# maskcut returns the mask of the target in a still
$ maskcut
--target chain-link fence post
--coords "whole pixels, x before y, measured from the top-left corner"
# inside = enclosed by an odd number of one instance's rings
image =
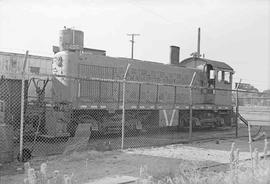
[[[236,130],[235,135],[237,139],[238,137],[238,122],[239,108],[239,97],[238,90],[241,82],[241,78],[236,88],[236,121],[235,119],[236,123],[235,127],[236,125]]]
[[[193,102],[192,89],[193,82],[195,78],[196,74],[196,73],[195,71],[192,77],[192,79],[189,86],[190,90],[189,91],[189,104],[190,102],[189,108],[190,112],[189,110],[189,142],[193,141],[192,140],[192,121],[193,113],[192,115],[193,111],[192,109],[193,105]]]
[[[235,124],[236,128],[235,133],[236,138],[238,138],[238,121],[239,107],[239,97],[238,92],[238,88],[237,86],[236,97],[236,121],[235,119],[236,126]]]
[[[124,148],[124,133],[125,129],[124,131],[125,127],[125,97],[126,89],[125,91],[126,83],[126,76],[130,66],[130,64],[128,64],[124,75],[123,82],[123,95],[122,110],[122,132],[121,147],[122,151]]]
[[[23,153],[22,155],[23,151],[23,136],[24,120],[24,106],[25,100],[24,102],[25,94],[25,71],[28,55],[28,51],[26,51],[26,52],[23,65],[22,71],[22,75],[21,92],[21,110],[20,127],[20,147],[19,149],[20,159],[23,160]]]

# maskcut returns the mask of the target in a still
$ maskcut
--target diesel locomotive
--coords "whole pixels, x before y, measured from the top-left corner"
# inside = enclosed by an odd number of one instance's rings
[[[231,125],[232,121],[233,108],[232,101],[232,77],[234,72],[233,68],[224,62],[216,61],[201,57],[199,51],[195,52],[192,56],[179,62],[179,47],[171,45],[170,64],[165,64],[154,62],[125,58],[109,57],[104,50],[84,48],[83,41],[84,34],[82,31],[66,28],[60,32],[60,38],[59,47],[54,49],[55,53],[52,64],[52,97],[56,107],[64,106],[70,109],[69,120],[67,126],[67,130],[71,136],[75,135],[78,124],[83,123],[87,123],[90,127],[90,132],[103,134],[110,133],[121,132],[121,123],[123,103],[123,79],[125,72],[127,72],[125,82],[125,129],[138,131],[151,129],[159,127],[185,127],[189,126],[189,118],[190,108],[192,108],[192,127],[213,127]],[[188,87],[192,85],[192,90]],[[129,63],[128,71],[126,70]]]

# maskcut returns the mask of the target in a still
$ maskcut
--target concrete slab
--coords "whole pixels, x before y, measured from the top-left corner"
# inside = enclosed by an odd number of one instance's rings
[[[84,184],[132,184],[137,183],[135,182],[139,179],[138,178],[130,176],[121,176],[115,175],[117,176],[110,176],[95,180],[90,181]]]

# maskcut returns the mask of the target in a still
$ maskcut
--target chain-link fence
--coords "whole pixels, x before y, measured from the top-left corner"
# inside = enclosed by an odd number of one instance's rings
[[[263,93],[258,91],[257,89],[246,83],[243,84],[245,85],[242,84],[243,89],[238,91],[238,95],[236,91],[233,94],[233,98],[234,104],[239,108],[235,108],[235,112],[236,110],[239,114],[238,123],[238,128],[237,132],[238,136],[242,137],[246,137],[248,136],[247,127],[248,122],[251,126],[251,134],[253,139],[256,140],[264,136],[270,135],[270,94],[268,93]],[[246,89],[247,85],[250,88],[252,87],[253,89]],[[236,102],[238,98],[238,103],[236,103]]]
[[[247,123],[253,124],[251,130],[254,139],[263,132],[270,134],[268,126],[270,122],[270,113],[269,98],[266,94],[256,93],[252,96],[246,97],[242,96],[251,92],[214,88],[203,88],[190,81],[183,85],[178,85],[149,82],[138,82],[112,79],[84,78],[70,78],[62,76],[43,75],[32,75],[25,77],[23,86],[22,79],[9,79],[3,76],[0,81],[1,119],[2,124],[8,124],[14,132],[14,138],[11,144],[16,156],[20,153],[26,158],[30,156],[46,156],[56,154],[68,154],[69,152],[93,149],[100,151],[138,147],[158,146],[172,144],[213,139],[222,139],[248,136]],[[22,85],[24,89],[24,98],[22,98]],[[23,119],[20,112],[24,112]]]

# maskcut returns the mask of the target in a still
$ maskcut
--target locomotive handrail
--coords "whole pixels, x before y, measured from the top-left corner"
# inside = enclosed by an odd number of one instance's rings
[[[230,89],[218,88],[212,88],[200,86],[192,86],[180,84],[171,84],[163,83],[151,82],[133,81],[126,80],[125,82],[127,83],[134,84],[134,83],[139,84],[145,84],[152,85],[165,86],[180,87],[184,88],[201,89],[210,89],[219,91],[240,92],[250,93],[257,94],[263,94],[265,93],[245,90]],[[58,77],[70,79],[79,80],[99,81],[108,82],[115,82],[122,83],[123,81],[123,79],[119,80],[120,79],[109,79],[97,78],[81,77],[77,77],[64,75],[48,74],[44,74],[40,73],[42,74],[25,74],[24,77],[25,75],[24,79],[28,79],[32,77],[50,77],[48,78]]]
[[[248,121],[239,113],[238,112],[237,117],[244,123],[245,123],[246,126],[248,126]]]

